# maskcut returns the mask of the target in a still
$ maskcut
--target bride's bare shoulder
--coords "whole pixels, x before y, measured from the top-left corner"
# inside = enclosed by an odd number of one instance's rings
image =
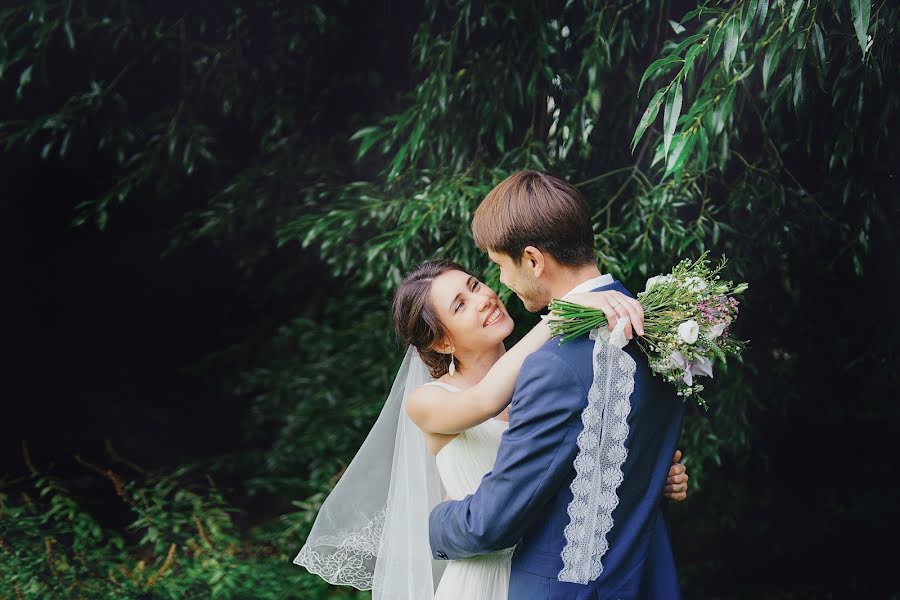
[[[460,391],[455,385],[438,380],[423,385],[413,390],[408,399],[406,410],[411,419],[424,431],[429,431],[428,424],[445,408],[454,401],[452,395]]]
[[[410,418],[421,428],[423,423],[425,423],[430,413],[434,409],[434,405],[439,399],[441,393],[446,391],[441,386],[430,384],[425,384],[413,390],[408,399],[406,410]]]

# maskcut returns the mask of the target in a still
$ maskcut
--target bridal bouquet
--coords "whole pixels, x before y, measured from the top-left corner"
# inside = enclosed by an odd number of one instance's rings
[[[665,380],[675,385],[679,396],[695,398],[700,406],[708,407],[699,394],[705,387],[694,379],[699,375],[713,377],[712,360],[717,358],[725,362],[727,356],[740,356],[746,343],[729,336],[729,328],[737,318],[739,302],[732,296],[748,290],[748,284],[721,280],[719,273],[727,263],[725,258],[716,266],[711,268],[705,251],[696,261],[682,260],[669,274],[651,277],[637,297],[644,309],[644,336],[635,338],[641,349],[648,357],[651,369]],[[550,322],[552,334],[561,338],[562,344],[595,329],[607,326],[606,316],[601,311],[562,300],[553,300],[549,306],[555,319]]]

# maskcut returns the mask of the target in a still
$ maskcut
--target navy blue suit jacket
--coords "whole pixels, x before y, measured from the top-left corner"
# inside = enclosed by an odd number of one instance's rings
[[[680,593],[670,543],[661,508],[662,490],[682,426],[684,405],[671,386],[651,374],[646,358],[633,341],[624,349],[636,362],[635,383],[628,420],[627,458],[622,468],[624,480],[618,489],[619,504],[613,513],[614,526],[607,536],[610,547],[602,559],[604,570],[596,580],[586,585],[557,581],[562,565],[561,553],[565,544],[564,529],[569,521],[567,507],[573,496],[569,486],[575,477],[574,460],[578,450],[576,439],[582,428],[581,416],[592,381],[592,341],[586,336],[561,346],[555,337],[525,360],[519,375],[510,407],[510,425],[502,438],[494,469],[484,477],[476,492],[462,500],[441,503],[430,514],[429,535],[434,558],[454,560],[487,553],[515,545],[509,595],[510,600],[680,598]],[[594,291],[613,289],[631,295],[618,281]]]

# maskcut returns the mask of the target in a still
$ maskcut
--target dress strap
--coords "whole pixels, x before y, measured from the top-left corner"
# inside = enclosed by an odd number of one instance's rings
[[[438,381],[431,381],[423,385],[434,385],[442,387],[450,391],[455,392],[459,392],[462,390],[450,384]]]

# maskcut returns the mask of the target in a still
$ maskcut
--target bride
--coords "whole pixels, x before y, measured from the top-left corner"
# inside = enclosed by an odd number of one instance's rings
[[[512,549],[456,561],[433,561],[428,541],[428,514],[444,498],[461,499],[475,491],[482,477],[492,469],[501,437],[509,421],[507,409],[513,394],[516,377],[526,357],[551,339],[548,325],[542,320],[508,352],[502,342],[513,331],[513,321],[495,292],[455,263],[438,259],[416,267],[401,282],[392,301],[394,326],[409,348],[381,414],[357,454],[321,508],[306,543],[293,561],[333,584],[372,590],[374,600],[446,600],[450,599],[499,600],[507,598]],[[614,290],[571,295],[567,299],[605,311],[612,330],[620,318],[612,304],[628,315],[622,324],[627,340],[632,338],[632,327],[642,334],[643,312],[637,301]],[[663,495],[674,500],[685,499],[688,478],[676,452]]]

